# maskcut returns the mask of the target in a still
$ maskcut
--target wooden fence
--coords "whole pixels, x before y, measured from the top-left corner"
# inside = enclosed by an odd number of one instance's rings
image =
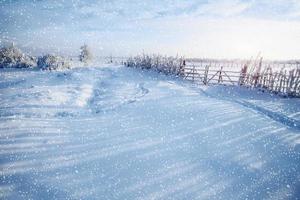
[[[283,68],[278,71],[274,70],[270,64],[262,70],[262,62],[255,67],[250,68],[246,63],[238,68],[227,68],[219,64],[200,64],[188,64],[183,66],[181,74],[185,79],[189,80],[206,85],[216,84],[231,85],[235,85],[244,86],[252,88],[258,88],[269,91],[274,93],[292,97],[300,97],[300,69],[298,66],[293,69],[285,69]]]

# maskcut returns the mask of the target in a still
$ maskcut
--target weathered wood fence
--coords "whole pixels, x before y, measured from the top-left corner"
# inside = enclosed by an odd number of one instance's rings
[[[188,64],[183,66],[182,70],[182,74],[185,79],[189,80],[206,85],[216,84],[231,85],[235,85],[244,86],[252,88],[258,88],[279,94],[292,97],[300,97],[300,69],[298,66],[293,69],[286,69],[283,67],[279,70],[274,70],[271,65],[265,66],[262,71],[262,65],[261,63],[254,67],[250,67],[246,64],[243,65],[237,68],[228,68],[228,66],[226,70],[222,64],[211,63],[203,64],[192,63],[194,64]]]

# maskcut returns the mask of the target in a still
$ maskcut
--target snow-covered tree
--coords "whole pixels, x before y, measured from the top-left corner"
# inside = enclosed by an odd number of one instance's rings
[[[87,63],[91,61],[92,59],[92,54],[89,47],[85,44],[84,45],[80,47],[81,53],[80,51],[79,60],[82,62]]]
[[[28,68],[36,66],[36,62],[35,58],[32,57],[25,54],[18,48],[13,44],[9,47],[4,47],[0,49],[0,68]]]

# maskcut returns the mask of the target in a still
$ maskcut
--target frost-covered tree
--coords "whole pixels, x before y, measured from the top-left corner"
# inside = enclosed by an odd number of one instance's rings
[[[89,47],[85,44],[84,45],[80,47],[80,51],[81,51],[79,56],[79,60],[82,62],[87,63],[91,61],[92,59],[92,54]]]
[[[28,68],[36,66],[36,60],[35,58],[25,54],[18,48],[13,44],[9,47],[4,47],[0,49],[0,68]]]

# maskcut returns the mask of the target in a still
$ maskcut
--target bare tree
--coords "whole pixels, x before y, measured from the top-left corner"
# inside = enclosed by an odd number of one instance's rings
[[[79,60],[82,62],[86,63],[86,64],[92,60],[92,54],[89,47],[85,44],[84,45],[80,47],[81,53],[80,51]]]

